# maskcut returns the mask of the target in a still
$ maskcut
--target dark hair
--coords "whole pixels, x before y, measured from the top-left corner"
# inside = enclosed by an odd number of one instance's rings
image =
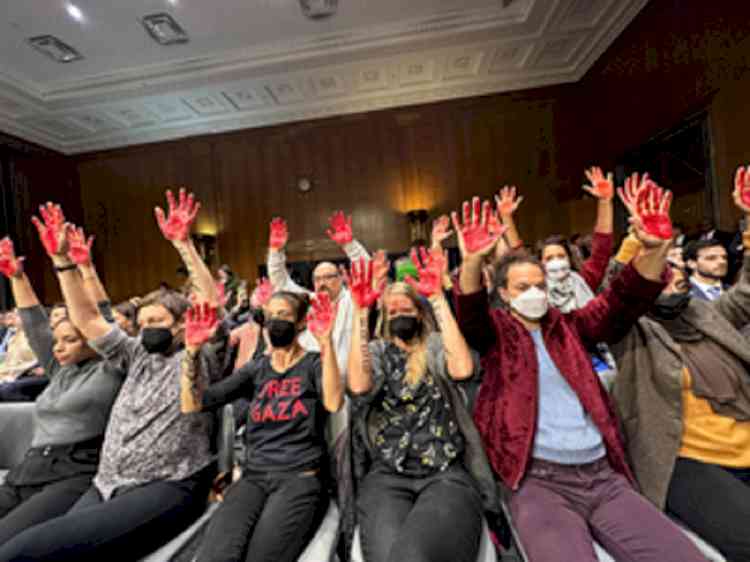
[[[272,295],[271,299],[280,298],[286,301],[296,312],[295,317],[296,322],[299,322],[305,319],[310,305],[310,297],[304,293],[296,293],[289,291],[278,291]]]
[[[563,247],[568,255],[569,260],[573,258],[573,253],[570,246],[570,242],[562,235],[553,235],[548,237],[542,241],[538,245],[538,255],[539,259],[542,259],[544,249],[548,246],[555,245]]]
[[[539,259],[526,253],[516,252],[512,252],[502,257],[495,266],[494,277],[494,290],[501,288],[507,288],[508,279],[508,275],[510,268],[516,265],[529,264],[537,266],[544,272],[544,268]]]
[[[138,308],[133,302],[129,301],[125,301],[115,306],[114,309],[116,311],[135,324],[136,319],[136,315]]]
[[[135,311],[135,318],[136,320],[141,309],[147,306],[161,305],[167,309],[173,317],[175,322],[179,322],[183,317],[186,311],[190,308],[190,301],[177,291],[160,289],[145,296],[139,303]]]
[[[697,260],[699,252],[705,249],[719,246],[723,248],[723,244],[717,240],[697,240],[689,243],[684,250],[683,259],[688,260]]]

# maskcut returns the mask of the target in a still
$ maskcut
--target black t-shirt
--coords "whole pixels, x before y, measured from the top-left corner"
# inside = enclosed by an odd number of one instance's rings
[[[240,398],[247,398],[250,402],[246,432],[247,448],[247,467],[253,471],[282,471],[305,470],[318,467],[325,452],[324,426],[327,414],[322,405],[322,367],[319,353],[308,352],[299,362],[284,373],[278,373],[272,368],[270,357],[266,356],[249,362],[228,378],[208,388],[203,396],[203,409],[213,409]]]

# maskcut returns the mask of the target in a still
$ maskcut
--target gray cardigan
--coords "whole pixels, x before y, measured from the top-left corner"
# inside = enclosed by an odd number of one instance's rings
[[[646,497],[660,509],[664,508],[669,484],[682,440],[683,429],[682,378],[685,363],[680,348],[660,324],[644,316],[613,349],[618,365],[618,373],[612,392],[619,418],[623,425],[629,462]],[[746,364],[750,366],[750,345],[740,330],[750,323],[750,256],[745,256],[740,281],[715,301],[709,302],[692,298],[686,312],[705,336],[728,350]]]

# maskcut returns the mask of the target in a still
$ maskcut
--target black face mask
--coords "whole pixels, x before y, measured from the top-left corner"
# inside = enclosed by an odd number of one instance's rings
[[[173,336],[172,332],[169,328],[157,327],[146,327],[141,330],[141,343],[148,353],[165,353],[171,348],[173,341]]]
[[[296,335],[296,327],[293,321],[278,319],[270,319],[264,324],[268,331],[270,341],[273,347],[280,348],[285,348],[292,344]]]
[[[398,316],[389,320],[389,330],[391,335],[400,339],[405,342],[412,340],[421,330],[421,322],[416,316]]]
[[[678,317],[685,310],[689,303],[691,297],[688,291],[683,293],[675,293],[668,295],[660,295],[657,299],[652,308],[653,315],[659,319],[668,320],[673,320]]]
[[[264,317],[264,313],[262,308],[255,308],[251,311],[253,321],[260,326],[263,327],[265,318]]]

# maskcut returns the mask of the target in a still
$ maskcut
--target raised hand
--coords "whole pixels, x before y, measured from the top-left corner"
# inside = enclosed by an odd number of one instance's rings
[[[637,213],[630,218],[630,222],[634,229],[634,233],[645,247],[655,247],[663,244],[672,238],[673,230],[669,212],[673,194],[668,190],[663,189],[650,180],[645,185],[639,189],[636,195],[637,207]]]
[[[380,287],[384,287],[387,282],[387,278],[390,267],[386,252],[383,250],[378,250],[374,255],[372,260],[373,274],[372,284],[373,288],[377,289]]]
[[[274,292],[273,286],[268,278],[262,277],[256,282],[256,286],[250,298],[251,307],[260,308],[264,307],[271,298]]]
[[[201,303],[194,303],[192,307],[186,312],[185,327],[185,339],[186,347],[194,349],[198,349],[213,337],[219,324],[216,308],[210,306],[208,302]]]
[[[219,281],[215,282],[216,289],[218,302],[220,306],[224,307],[228,304],[229,300],[229,295],[226,294],[226,289],[223,283]]]
[[[488,224],[491,208],[489,201],[485,201],[482,206],[478,197],[473,197],[471,204],[464,202],[462,207],[463,215],[463,224],[459,223],[456,211],[451,214],[452,221],[457,234],[461,252],[464,257],[483,257],[492,252],[501,235],[491,232]]]
[[[171,241],[187,241],[191,227],[201,207],[200,203],[194,201],[193,193],[187,194],[185,189],[181,188],[179,192],[179,200],[176,204],[173,194],[170,190],[165,191],[168,202],[168,215],[166,218],[162,209],[158,207],[155,208],[155,215],[160,229],[165,237]]]
[[[447,270],[447,258],[441,249],[432,249],[429,253],[423,248],[419,248],[419,254],[416,249],[412,249],[411,256],[412,262],[416,265],[419,275],[418,281],[409,276],[406,277],[406,282],[416,290],[420,294],[428,298],[440,293],[442,290],[442,278]]]
[[[436,219],[433,223],[431,238],[432,248],[441,248],[444,241],[448,239],[454,233],[450,228],[450,220],[447,215],[443,215]]]
[[[330,228],[326,230],[326,232],[330,239],[340,246],[341,246],[351,243],[353,239],[352,222],[352,216],[347,217],[342,211],[336,211],[329,219]]]
[[[288,229],[286,221],[278,216],[272,219],[270,224],[269,247],[275,250],[280,250],[285,247],[288,241]]]
[[[508,230],[507,226],[503,225],[497,213],[496,213],[491,210],[490,211],[487,218],[487,226],[488,230],[491,235],[496,235],[500,237]]]
[[[89,265],[91,262],[91,250],[94,239],[93,235],[87,239],[85,234],[82,228],[76,228],[71,224],[67,231],[68,253],[69,258],[75,263],[79,265]]]
[[[740,166],[736,171],[735,180],[735,188],[733,194],[735,205],[746,214],[750,214],[750,166],[744,167]]]
[[[631,216],[637,216],[639,203],[646,197],[646,190],[649,180],[648,173],[645,173],[641,179],[638,173],[634,173],[625,180],[623,188],[618,188],[616,192]]]
[[[352,261],[350,273],[344,272],[344,276],[353,298],[356,307],[361,310],[369,308],[379,299],[382,292],[383,285],[374,288],[373,281],[373,275],[374,265],[373,261],[367,261],[364,257],[358,261]]]
[[[23,262],[25,258],[21,257],[16,257],[13,243],[7,236],[0,241],[0,272],[8,278],[19,278],[23,273]]]
[[[613,197],[615,192],[614,187],[613,174],[610,173],[605,177],[600,167],[593,167],[590,169],[585,171],[585,174],[591,185],[584,185],[583,189],[597,199],[610,201]]]
[[[60,206],[49,202],[44,206],[40,206],[41,222],[36,216],[32,216],[31,220],[38,230],[40,239],[50,257],[57,256],[64,256],[67,252],[67,242],[65,217]]]
[[[309,330],[320,343],[329,338],[333,327],[336,314],[335,308],[331,301],[327,292],[322,291],[315,294],[311,302],[311,309],[307,316],[307,327]]]
[[[523,200],[523,196],[517,196],[517,188],[514,186],[504,186],[495,197],[497,212],[501,217],[510,217],[515,213]]]

